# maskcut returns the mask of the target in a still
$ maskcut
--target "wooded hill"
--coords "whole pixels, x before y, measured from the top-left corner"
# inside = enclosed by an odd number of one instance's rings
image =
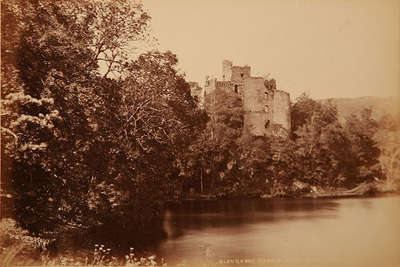
[[[339,120],[343,120],[347,117],[352,114],[359,114],[363,109],[368,108],[372,108],[373,112],[372,115],[374,119],[380,119],[383,115],[388,114],[395,116],[400,116],[400,97],[385,97],[363,96],[365,97],[349,98],[331,98],[319,100],[323,103],[326,103],[330,101],[337,107],[338,111],[338,116]]]

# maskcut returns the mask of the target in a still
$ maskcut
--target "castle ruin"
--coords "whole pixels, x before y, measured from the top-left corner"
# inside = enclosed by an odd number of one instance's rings
[[[274,78],[269,80],[262,77],[251,77],[251,66],[234,66],[232,61],[224,60],[222,63],[222,81],[215,78],[206,77],[205,85],[201,92],[197,86],[196,93],[200,101],[201,106],[205,96],[215,90],[224,90],[236,93],[241,96],[244,110],[244,133],[256,136],[281,136],[285,137],[289,136],[291,127],[290,106],[290,94],[281,90],[277,90]]]

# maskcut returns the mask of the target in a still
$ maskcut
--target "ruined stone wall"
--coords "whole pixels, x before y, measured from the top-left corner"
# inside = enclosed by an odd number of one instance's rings
[[[197,98],[198,99],[198,103],[199,107],[203,107],[204,101],[204,92],[203,88],[201,88],[197,82],[189,82],[191,93],[192,96]]]
[[[233,92],[240,94],[243,98],[244,84],[245,79],[252,77],[251,76],[251,68],[248,66],[233,66],[232,69],[232,79],[231,77],[232,84],[232,88]]]
[[[206,95],[215,90],[216,88],[217,79],[215,78],[209,78],[207,77],[205,82],[204,91],[205,95]]]
[[[267,115],[267,118],[268,122],[266,122],[269,126],[273,120],[273,115],[274,97],[274,92],[276,91],[272,90],[270,91],[266,90],[264,93],[264,110]]]
[[[227,60],[223,60],[222,65],[222,80],[225,81],[231,81],[232,75],[232,68],[233,64],[232,61]]]
[[[216,81],[216,89],[221,89],[227,91],[232,91],[234,90],[233,85],[231,81]]]
[[[264,79],[261,77],[250,77],[244,81],[244,86],[246,90],[244,91],[243,108],[245,112],[253,112],[264,111],[264,103],[263,105],[264,97],[264,90],[265,92]]]
[[[244,81],[243,101],[243,106],[245,114],[244,117],[244,133],[256,136],[274,135],[277,136],[287,137],[291,129],[290,108],[290,98],[288,93],[280,90],[270,90],[266,88],[263,78],[251,77]]]
[[[289,93],[279,90],[275,90],[273,99],[272,122],[274,124],[278,124],[283,128],[289,132],[290,132],[291,127],[290,108],[290,98]]]
[[[250,77],[251,77],[251,70],[250,66],[233,66],[232,68],[232,72],[231,81],[234,83],[244,83],[244,80]]]
[[[266,134],[265,124],[267,120],[267,114],[265,111],[265,103],[264,98],[265,96],[264,91],[265,93],[264,79],[260,77],[251,77],[244,80],[243,103],[243,108],[245,113],[244,118],[244,133],[256,136],[262,136]]]

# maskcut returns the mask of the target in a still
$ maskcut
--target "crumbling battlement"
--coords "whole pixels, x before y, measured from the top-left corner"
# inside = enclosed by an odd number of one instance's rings
[[[230,81],[216,81],[216,88],[222,89],[225,90],[231,90],[231,89],[233,85],[234,84]]]
[[[205,95],[210,93],[215,90],[222,90],[231,91],[241,95],[243,101],[244,117],[244,133],[256,136],[271,136],[269,135],[289,136],[291,127],[290,108],[290,94],[281,90],[277,90],[276,85],[276,81],[272,79],[267,80],[262,77],[251,77],[251,66],[234,66],[232,61],[224,60],[222,63],[222,81],[219,81],[215,78],[206,77],[206,81],[203,91],[203,100]]]
[[[245,79],[249,78],[251,69],[249,66],[233,66],[232,69],[232,74],[231,81],[235,83],[243,83]]]

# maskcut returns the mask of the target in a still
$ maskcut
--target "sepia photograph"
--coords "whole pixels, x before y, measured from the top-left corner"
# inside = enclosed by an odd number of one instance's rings
[[[0,266],[44,266],[207,267],[400,267],[400,0],[1,0],[1,79]]]

